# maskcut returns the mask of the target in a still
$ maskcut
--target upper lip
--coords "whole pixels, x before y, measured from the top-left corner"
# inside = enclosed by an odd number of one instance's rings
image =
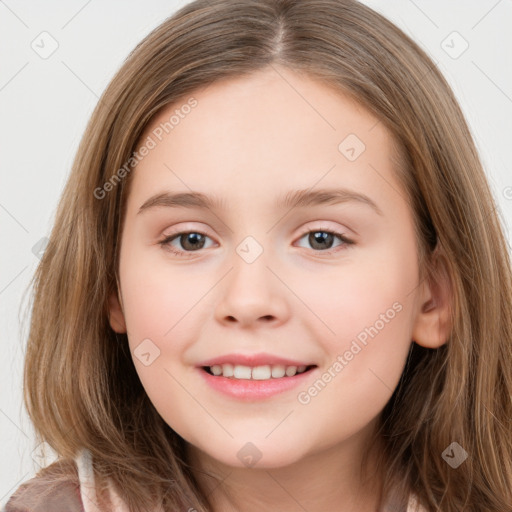
[[[227,364],[249,366],[253,367],[257,366],[272,365],[297,366],[310,366],[315,365],[312,363],[299,361],[265,353],[249,354],[240,354],[233,353],[223,355],[210,359],[204,361],[198,364],[199,367]]]

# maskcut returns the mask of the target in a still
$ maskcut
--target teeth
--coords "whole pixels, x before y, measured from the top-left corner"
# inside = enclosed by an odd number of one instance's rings
[[[271,367],[267,365],[268,366],[260,366],[252,368],[252,376],[250,370],[249,373],[249,377],[246,378],[251,378],[251,376],[253,380],[266,380],[271,378]]]
[[[251,369],[252,368],[243,366],[237,365],[235,366],[234,367],[234,377],[238,379],[251,379]]]
[[[282,365],[277,365],[272,367],[271,374],[273,378],[279,378],[284,377],[285,373],[285,367]]]
[[[216,376],[220,376],[229,377],[237,379],[250,380],[267,380],[271,378],[281,378],[285,376],[290,377],[295,375],[298,373],[303,373],[306,369],[306,365],[296,366],[272,365],[267,365],[252,367],[241,365],[224,364],[222,365],[214,365],[209,368],[212,374]]]

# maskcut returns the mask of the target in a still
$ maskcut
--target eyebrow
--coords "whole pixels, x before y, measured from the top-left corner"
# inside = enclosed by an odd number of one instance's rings
[[[364,194],[351,190],[343,188],[338,188],[334,189],[321,189],[313,190],[307,189],[291,191],[277,200],[277,208],[304,208],[328,204],[340,204],[348,202],[357,202],[369,206],[378,214],[383,216],[383,212],[372,199]],[[143,203],[139,209],[138,214],[157,207],[180,208],[192,208],[216,210],[227,210],[225,201],[217,196],[209,196],[199,192],[190,192],[172,193],[165,191],[156,194],[152,196]]]

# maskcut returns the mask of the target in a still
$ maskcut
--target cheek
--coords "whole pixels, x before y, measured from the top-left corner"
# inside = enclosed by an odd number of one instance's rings
[[[314,326],[316,333],[331,347],[330,354],[335,349],[342,349],[347,342],[359,336],[363,343],[370,330],[375,335],[379,333],[380,338],[399,341],[403,336],[407,337],[411,325],[410,318],[412,305],[413,291],[415,284],[414,272],[404,271],[400,259],[388,261],[386,265],[362,263],[351,264],[332,271],[315,273],[314,279],[303,280],[297,279],[294,283],[294,292],[303,299],[312,315],[306,316],[317,317],[317,322],[307,322],[306,325]],[[370,329],[373,325],[376,329]]]
[[[376,282],[377,274],[367,272],[359,275],[352,273],[344,278],[344,289],[328,299],[318,294],[313,305],[321,314],[322,321],[316,329],[316,337],[326,357],[322,365],[322,372],[317,379],[309,382],[297,392],[302,414],[316,418],[310,434],[327,442],[335,440],[341,434],[349,436],[361,429],[377,416],[389,400],[402,374],[411,341],[411,319],[412,304],[407,295],[408,290],[405,281],[392,279],[390,275]]]
[[[417,285],[417,269],[414,263],[414,247],[410,244],[397,250],[397,246],[390,243],[367,259],[353,260],[350,265],[332,272],[315,274],[314,285],[296,287],[297,294],[305,297],[309,308],[319,320],[314,322],[305,322],[306,327],[314,324],[314,330],[311,334],[322,346],[327,358],[323,363],[331,372],[325,380],[336,384],[328,386],[343,394],[350,390],[347,400],[354,400],[354,406],[361,407],[356,401],[362,400],[369,404],[374,400],[383,406],[399,381],[410,346],[414,314],[414,290]]]
[[[120,269],[123,286],[123,298],[129,345],[137,374],[148,396],[160,414],[174,428],[185,429],[190,421],[204,422],[200,410],[190,411],[190,396],[184,388],[182,383],[187,381],[188,375],[184,378],[183,367],[183,357],[191,339],[197,339],[202,323],[197,321],[197,312],[201,306],[200,301],[208,289],[206,280],[198,277],[196,282],[192,276],[177,265],[172,270],[163,258],[161,263],[145,263],[134,250],[122,263]],[[187,367],[186,372],[193,371]],[[184,412],[176,414],[176,410]],[[198,417],[194,421],[194,413]]]
[[[201,279],[199,271],[196,276],[179,265],[166,263],[165,257],[152,258],[139,254],[135,250],[131,252],[127,250],[127,256],[122,260],[120,269],[123,286],[123,296],[127,328],[134,344],[140,339],[149,338],[161,341],[177,336],[176,334],[193,316],[192,309],[197,306],[202,296],[208,292],[207,280]]]

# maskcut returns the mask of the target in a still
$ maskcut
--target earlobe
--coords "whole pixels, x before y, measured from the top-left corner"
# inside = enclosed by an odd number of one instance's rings
[[[122,306],[116,292],[117,291],[113,291],[109,297],[109,322],[113,330],[118,333],[125,333],[127,332],[125,320]]]
[[[412,340],[418,344],[426,348],[436,349],[445,344],[448,340],[450,336],[452,327],[452,313],[453,290],[450,277],[446,263],[442,257],[437,256],[435,265],[434,274],[431,279],[427,279],[422,283],[419,306],[412,333]]]

